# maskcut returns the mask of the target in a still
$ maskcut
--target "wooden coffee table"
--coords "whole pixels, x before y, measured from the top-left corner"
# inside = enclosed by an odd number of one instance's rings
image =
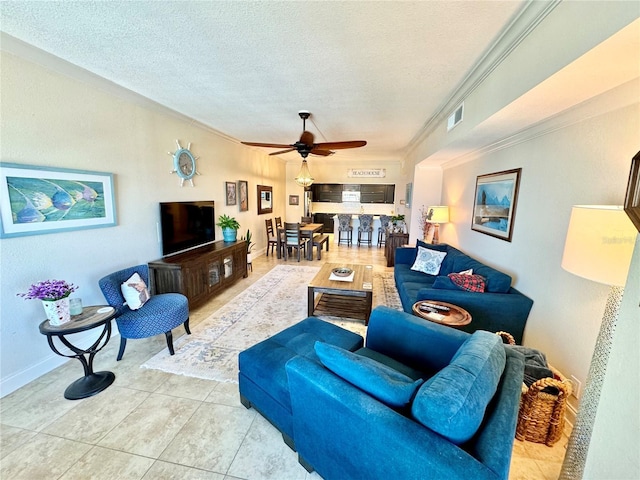
[[[467,325],[472,322],[472,317],[467,311],[460,307],[449,303],[430,300],[424,300],[414,303],[412,309],[414,314],[424,319],[437,323],[453,327],[458,327]],[[449,312],[443,311],[437,312],[445,316],[441,320],[431,317],[428,312],[424,312],[419,309],[420,304],[425,303],[438,305],[450,308]]]
[[[328,315],[353,318],[363,320],[367,326],[372,307],[372,289],[373,269],[372,265],[348,264],[336,264],[328,263],[323,265],[321,269],[308,286],[308,315]],[[354,270],[353,281],[347,281],[331,280],[330,278],[333,268],[345,267]]]

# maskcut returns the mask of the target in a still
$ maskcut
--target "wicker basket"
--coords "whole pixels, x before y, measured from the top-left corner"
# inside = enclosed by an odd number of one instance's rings
[[[548,446],[552,446],[561,438],[565,423],[565,414],[567,399],[571,394],[571,384],[554,367],[548,366],[554,374],[554,378],[544,378],[535,382],[527,389],[524,385],[516,430],[516,439],[521,440],[526,440],[537,443],[543,443]],[[552,387],[557,390],[557,394],[547,393],[543,391],[546,387]]]
[[[525,440],[537,443],[543,443],[548,446],[552,446],[561,438],[565,423],[565,414],[567,399],[571,394],[571,383],[564,378],[553,366],[549,365],[550,370],[554,373],[554,378],[546,378],[536,381],[529,388],[523,383],[521,400],[516,431],[516,438],[521,441]],[[516,344],[513,338],[508,332],[497,332],[504,342],[512,345]],[[557,394],[543,392],[548,386],[557,389]]]

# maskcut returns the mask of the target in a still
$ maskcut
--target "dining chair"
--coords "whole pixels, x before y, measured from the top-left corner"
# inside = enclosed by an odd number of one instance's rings
[[[302,216],[301,219],[301,223],[308,224],[313,223],[312,217],[310,216]]]
[[[289,254],[289,250],[295,249],[297,252],[297,256],[298,262],[300,262],[301,256],[301,251],[303,249],[306,257],[306,251],[307,239],[302,237],[300,229],[300,223],[292,223],[284,222],[284,243],[283,247],[285,261],[287,259]]]
[[[338,230],[339,236],[338,240],[338,244],[343,242],[343,237],[347,237],[344,240],[348,245],[350,247],[352,243],[352,236],[353,228],[351,225],[351,220],[352,216],[349,214],[338,214],[338,223],[339,221]]]
[[[277,229],[282,228],[282,222],[281,217],[275,217],[275,228]]]
[[[273,220],[270,218],[265,220],[268,244],[267,247],[266,256],[270,255],[269,254],[269,249],[271,249],[271,253],[273,256],[273,251],[274,247],[278,248],[278,243],[277,238],[275,234],[273,224]]]
[[[361,243],[367,243],[370,248],[372,244],[373,224],[373,215],[369,214],[359,214],[358,240],[358,246],[359,248]],[[362,239],[363,235],[366,235],[366,239]]]
[[[389,225],[391,217],[387,215],[380,215],[380,221],[381,225],[378,229],[378,242],[377,244],[378,248],[386,244],[386,238]]]

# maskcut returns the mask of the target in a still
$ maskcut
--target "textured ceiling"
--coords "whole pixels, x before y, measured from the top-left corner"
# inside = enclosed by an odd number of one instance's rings
[[[303,125],[297,114],[298,110],[311,110],[313,123],[307,125],[318,141],[368,140],[367,147],[339,152],[333,159],[400,160],[409,145],[522,8],[526,1],[470,1],[372,2],[368,1],[328,2],[230,2],[191,1],[25,2],[3,1],[0,6],[1,28],[4,32],[192,118],[238,140],[291,144],[298,139]],[[296,152],[282,157],[297,158]]]

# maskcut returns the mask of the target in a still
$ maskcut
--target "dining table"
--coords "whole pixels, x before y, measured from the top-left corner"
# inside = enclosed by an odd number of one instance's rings
[[[315,233],[320,232],[325,225],[321,223],[300,223],[300,227],[301,237],[306,240],[306,260],[313,260],[313,254],[312,250],[313,246],[312,240]],[[277,258],[282,259],[283,244],[281,243],[284,236],[284,228],[279,228],[277,238],[278,242],[277,249]]]

